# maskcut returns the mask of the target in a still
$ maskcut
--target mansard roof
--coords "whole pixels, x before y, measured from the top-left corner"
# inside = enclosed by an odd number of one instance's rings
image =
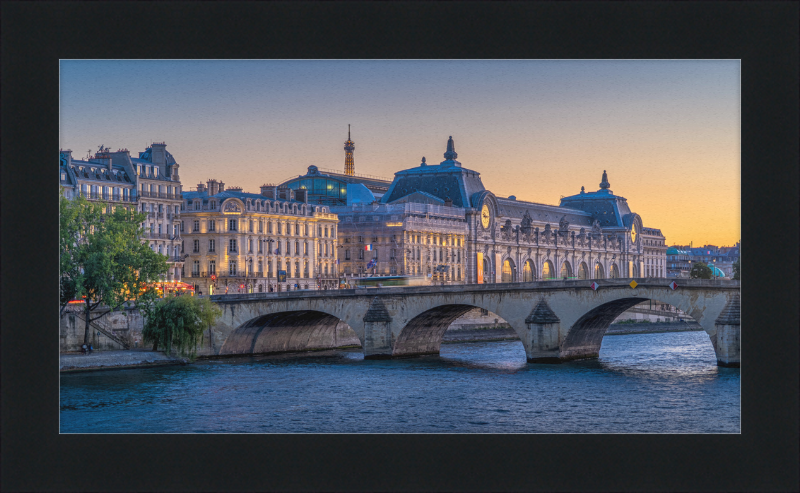
[[[497,197],[499,213],[501,217],[522,219],[527,211],[533,222],[558,223],[562,217],[572,225],[584,227],[590,227],[593,220],[591,214],[585,212],[577,209],[571,209],[564,207]]]
[[[586,212],[599,221],[601,228],[628,228],[630,224],[626,224],[633,216],[625,198],[614,194],[609,188],[606,172],[604,171],[600,189],[595,192],[586,192],[582,189],[580,193],[572,196],[562,198],[559,206],[580,210]]]
[[[453,206],[465,208],[474,207],[469,200],[473,195],[485,189],[480,178],[480,173],[462,167],[461,163],[455,160],[457,156],[454,149],[454,144],[451,137],[448,142],[445,160],[438,165],[428,165],[423,157],[422,162],[419,166],[397,172],[389,189],[382,199],[383,203],[393,202],[414,192],[425,192],[445,201],[449,198],[453,201]]]
[[[124,166],[116,164],[112,165],[112,174],[107,173],[109,167],[105,164],[81,160],[71,159],[72,169],[78,180],[93,180],[113,182],[118,182],[124,184],[131,184],[133,183]],[[80,168],[84,169],[83,173],[80,172]],[[105,174],[102,170],[106,170]],[[95,172],[90,171],[95,170]]]
[[[146,148],[145,152],[140,152],[139,155],[138,161],[150,163],[152,164],[152,146]],[[166,164],[169,165],[176,164],[176,161],[170,152],[165,149],[164,150],[166,158]],[[131,158],[133,162],[137,158]]]

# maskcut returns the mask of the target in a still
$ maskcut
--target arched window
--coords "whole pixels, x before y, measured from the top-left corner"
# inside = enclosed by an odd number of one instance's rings
[[[523,267],[523,277],[522,282],[531,282],[536,279],[535,272],[535,266],[531,260],[527,260]]]
[[[594,278],[597,279],[602,279],[605,277],[604,270],[602,264],[596,262],[595,267]]]
[[[589,274],[588,273],[588,268],[584,262],[581,262],[578,273],[578,278],[582,280],[588,279]]]
[[[491,273],[490,266],[488,259],[484,258],[483,263],[483,274],[484,282],[491,282],[490,277]]]
[[[542,276],[543,279],[555,279],[555,272],[551,261],[547,260],[543,263]]]
[[[610,278],[614,279],[619,278],[619,271],[617,265],[613,263],[610,268]]]
[[[503,263],[502,269],[502,273],[501,282],[506,283],[515,282],[515,278],[514,265],[510,259],[506,259]]]
[[[568,261],[564,261],[561,268],[560,274],[560,278],[565,279],[563,278],[568,278],[573,277],[573,274],[571,266],[569,262]]]

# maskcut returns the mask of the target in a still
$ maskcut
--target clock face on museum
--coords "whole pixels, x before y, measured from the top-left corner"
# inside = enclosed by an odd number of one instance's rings
[[[635,223],[632,225],[631,236],[632,243],[635,243],[637,238],[637,233]]]
[[[481,223],[484,229],[488,229],[491,216],[490,213],[489,208],[487,204],[484,204],[482,208],[481,215]]]

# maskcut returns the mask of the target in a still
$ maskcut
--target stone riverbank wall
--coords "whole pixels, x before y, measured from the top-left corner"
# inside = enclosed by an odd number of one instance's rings
[[[137,308],[126,308],[113,312],[108,313],[93,323],[112,335],[119,341],[124,341],[131,349],[142,347],[142,338],[143,318]],[[66,352],[79,351],[84,341],[85,326],[84,313],[81,306],[69,307],[60,318],[59,336],[60,340],[60,352]],[[123,345],[109,337],[95,327],[90,325],[90,342],[94,349],[105,350],[116,350],[125,349]],[[96,316],[100,311],[92,312],[92,317]]]

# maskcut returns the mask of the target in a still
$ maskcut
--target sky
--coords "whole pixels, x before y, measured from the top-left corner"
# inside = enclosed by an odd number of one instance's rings
[[[479,172],[485,187],[498,195],[558,206],[560,197],[598,189],[604,169],[614,193],[626,198],[632,211],[641,215],[645,227],[659,228],[669,244],[730,246],[740,240],[740,64],[738,60],[521,60],[427,61],[311,60],[151,60],[62,60],[60,66],[60,148],[73,150],[73,157],[82,158],[102,145],[113,149],[128,148],[134,158],[152,142],[164,141],[178,163],[184,191],[212,178],[257,194],[262,183],[276,184],[306,172],[308,166],[343,171],[348,123],[355,146],[355,173],[392,178],[396,171],[418,166],[423,155],[430,165],[442,162],[448,136],[452,136],[461,166]]]

